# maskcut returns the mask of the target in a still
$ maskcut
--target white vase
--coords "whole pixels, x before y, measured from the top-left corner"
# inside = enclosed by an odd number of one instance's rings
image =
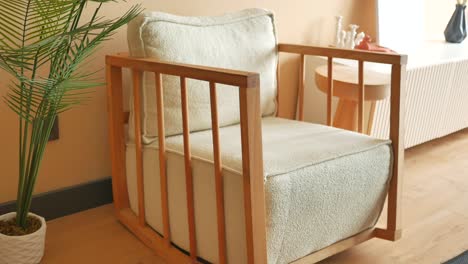
[[[29,216],[38,218],[41,222],[41,227],[33,233],[21,236],[8,236],[0,233],[0,264],[35,264],[40,263],[44,253],[46,227],[46,223],[44,218],[29,212]],[[3,221],[11,219],[16,216],[16,212],[12,212],[0,216],[0,221],[3,220]]]

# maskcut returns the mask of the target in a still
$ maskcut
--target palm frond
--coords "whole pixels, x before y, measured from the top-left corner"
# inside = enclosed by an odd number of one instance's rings
[[[104,5],[109,2],[118,2],[115,0],[1,0],[0,5],[0,69],[4,70],[13,76],[15,80],[9,86],[9,92],[2,98],[10,109],[18,115],[20,123],[19,179],[17,203],[17,224],[23,226],[31,203],[31,197],[46,144],[55,118],[58,114],[68,110],[77,105],[87,102],[90,98],[91,88],[103,85],[92,77],[96,71],[87,71],[83,65],[100,44],[108,39],[121,27],[126,24],[142,11],[139,5],[135,6],[123,15],[115,19],[105,19],[99,16],[99,12]],[[89,2],[96,2],[97,6],[92,13],[91,19],[87,21],[82,21],[82,15]],[[41,76],[39,72],[48,72]]]

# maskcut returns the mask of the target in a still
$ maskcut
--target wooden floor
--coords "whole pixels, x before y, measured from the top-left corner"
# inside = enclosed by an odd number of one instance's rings
[[[395,243],[375,239],[325,260],[321,263],[394,264],[402,263],[415,264],[423,264],[440,263],[468,249],[468,129],[447,137],[411,149],[406,152],[406,168],[404,182],[403,220],[404,228],[403,239]],[[109,205],[51,221],[48,224],[46,251],[43,263],[50,264],[76,263],[155,264],[164,263],[117,222],[113,215],[113,208]]]

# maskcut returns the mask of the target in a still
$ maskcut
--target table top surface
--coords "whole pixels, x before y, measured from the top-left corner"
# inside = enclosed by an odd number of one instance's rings
[[[345,65],[333,65],[333,95],[346,100],[357,101],[360,88],[358,82],[358,68]],[[366,101],[372,101],[381,100],[388,97],[390,93],[390,76],[391,75],[372,71],[364,69],[364,88],[365,90],[364,95]],[[315,81],[318,89],[327,94],[328,92],[328,69],[326,64],[315,68]]]
[[[352,84],[358,84],[358,68],[345,65],[341,65],[333,64],[333,77],[334,81]],[[390,84],[391,80],[390,75],[388,74],[376,72],[371,70],[367,70],[364,65],[364,86],[385,86]],[[328,69],[327,65],[322,65],[315,69],[315,73],[323,77],[328,78]]]

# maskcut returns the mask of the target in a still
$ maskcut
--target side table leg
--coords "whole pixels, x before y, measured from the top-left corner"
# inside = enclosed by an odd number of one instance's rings
[[[369,102],[370,106],[368,120],[367,127],[365,132],[367,135],[371,135],[372,131],[373,124],[375,111],[376,103],[375,101],[371,101]]]
[[[333,126],[335,127],[344,129],[352,131],[357,131],[358,106],[357,102],[349,100],[340,99],[338,103],[334,119],[334,123]]]

